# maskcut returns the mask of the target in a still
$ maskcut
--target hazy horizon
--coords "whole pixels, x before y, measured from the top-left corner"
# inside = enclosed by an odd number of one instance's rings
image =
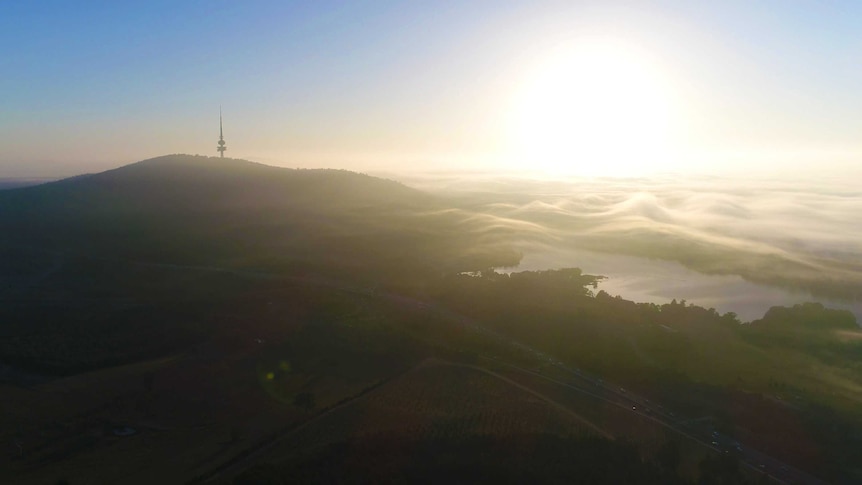
[[[862,97],[859,93],[862,7],[858,3],[750,2],[496,2],[478,1],[428,5],[372,2],[299,4],[257,0],[251,4],[212,3],[127,5],[68,4],[42,8],[22,4],[8,6],[0,23],[5,75],[0,86],[8,96],[0,126],[0,177],[59,177],[99,171],[167,153],[216,153],[219,105],[223,106],[228,156],[283,166],[341,168],[360,171],[473,170],[505,173],[531,171],[552,175],[612,175],[816,172],[858,173],[862,152]]]

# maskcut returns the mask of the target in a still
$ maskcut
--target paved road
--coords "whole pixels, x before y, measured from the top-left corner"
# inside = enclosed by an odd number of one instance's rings
[[[566,365],[549,355],[501,334],[482,325],[476,321],[437,305],[401,295],[386,294],[382,295],[394,302],[411,304],[434,311],[441,315],[454,320],[474,331],[480,332],[528,353],[571,376],[564,381],[547,376],[534,370],[526,369],[499,360],[493,357],[483,356],[498,363],[553,382],[605,402],[628,410],[672,430],[720,453],[735,453],[743,466],[765,474],[778,483],[822,485],[826,482],[760,451],[706,428],[691,426],[691,419],[679,415],[661,405],[610,382],[606,382],[603,378]]]

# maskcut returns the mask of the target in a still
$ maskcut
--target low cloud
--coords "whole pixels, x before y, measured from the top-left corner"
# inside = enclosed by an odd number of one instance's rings
[[[752,180],[716,178],[676,178],[549,181],[482,178],[474,176],[454,189],[451,179],[437,189],[456,195],[474,231],[507,237],[525,253],[551,248],[559,250],[582,249],[674,261],[702,273],[740,276],[750,281],[800,290],[849,301],[862,301],[862,193],[848,185],[837,185],[833,182]],[[433,177],[418,184],[427,190],[435,190]]]

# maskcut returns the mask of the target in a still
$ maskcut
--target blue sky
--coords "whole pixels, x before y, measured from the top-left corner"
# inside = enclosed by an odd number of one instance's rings
[[[218,107],[224,105],[228,155],[288,166],[327,166],[360,170],[391,170],[460,168],[509,170],[530,167],[529,153],[511,154],[513,105],[541,59],[561,44],[595,38],[620,40],[651,61],[674,107],[672,146],[676,162],[655,162],[655,170],[716,170],[726,167],[758,167],[765,171],[780,169],[843,168],[862,165],[862,4],[855,2],[546,2],[482,1],[397,2],[171,1],[127,2],[5,2],[0,8],[0,138],[0,176],[59,176],[104,169],[171,152],[215,154]],[[587,154],[573,152],[569,167],[574,174],[589,163]],[[634,81],[617,89],[638,88]]]

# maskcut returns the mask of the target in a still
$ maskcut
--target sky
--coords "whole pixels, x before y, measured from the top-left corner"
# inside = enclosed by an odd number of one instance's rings
[[[45,1],[2,3],[0,14],[0,177],[56,177],[98,171],[169,153],[216,154],[219,106],[223,107],[228,156],[293,167],[329,167],[363,171],[541,171],[553,174],[632,176],[653,173],[860,171],[862,156],[862,1],[505,1],[268,1]]]

